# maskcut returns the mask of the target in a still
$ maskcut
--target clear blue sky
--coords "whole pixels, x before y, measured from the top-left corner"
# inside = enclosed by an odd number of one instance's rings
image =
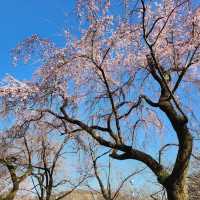
[[[38,34],[43,37],[53,39],[58,44],[62,45],[63,39],[63,31],[67,24],[73,26],[72,22],[73,20],[71,16],[74,8],[74,0],[7,0],[1,1],[0,8],[0,79],[7,73],[14,75],[21,79],[28,78],[31,76],[33,69],[33,65],[21,65],[14,68],[12,65],[10,52],[13,47],[14,49],[16,45],[25,38],[30,36],[33,34]]]

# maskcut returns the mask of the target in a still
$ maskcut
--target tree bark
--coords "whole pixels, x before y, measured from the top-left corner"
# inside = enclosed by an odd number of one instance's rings
[[[182,116],[176,112],[176,111],[170,102],[162,102],[161,100],[160,104],[160,108],[164,111],[171,123],[176,133],[179,143],[178,153],[177,156],[172,172],[169,177],[168,177],[161,183],[165,188],[167,192],[168,200],[189,200],[187,181],[186,182],[188,171],[189,163],[192,151],[193,141],[192,135],[191,134],[187,125],[188,121]]]
[[[180,185],[173,184],[170,186],[166,188],[168,200],[189,200],[188,190],[187,183],[185,181],[181,181],[183,182],[178,184]]]

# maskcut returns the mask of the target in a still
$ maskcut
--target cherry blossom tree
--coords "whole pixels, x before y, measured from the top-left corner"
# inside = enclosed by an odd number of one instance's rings
[[[88,178],[87,174],[76,174],[76,178],[69,175],[71,171],[69,169],[70,167],[66,165],[66,157],[72,156],[77,154],[77,149],[70,148],[68,143],[74,143],[73,138],[66,136],[58,137],[60,139],[52,138],[52,130],[51,125],[45,126],[46,122],[43,118],[43,121],[33,127],[36,129],[27,129],[22,133],[23,127],[19,127],[16,130],[16,126],[12,127],[5,133],[1,133],[1,137],[0,178],[1,182],[0,189],[0,199],[4,200],[25,199],[31,199],[48,200],[53,199],[57,200],[62,199],[73,192],[74,190],[79,188],[83,182]],[[54,123],[53,133],[56,131],[56,123]],[[27,131],[32,130],[32,134]]]
[[[35,192],[38,200],[48,200],[52,199],[58,200],[63,199],[70,194],[76,189],[84,182],[87,177],[86,175],[76,178],[80,180],[71,180],[72,178],[68,175],[64,175],[66,174],[62,169],[66,170],[66,164],[64,159],[66,152],[66,146],[69,138],[65,137],[64,140],[59,143],[53,142],[47,136],[43,136],[38,139],[38,144],[40,148],[37,151],[37,159],[36,164],[32,164],[32,168],[33,168],[31,176],[32,183],[33,187],[32,188],[32,192]]]
[[[29,176],[31,175],[32,171],[32,167],[31,163],[32,155],[31,150],[30,152],[26,138],[25,136],[21,141],[21,139],[17,141],[9,141],[9,139],[1,138],[1,142],[0,163],[0,171],[1,169],[0,177],[1,181],[0,194],[0,199],[3,200],[14,200],[20,188],[20,184]]]
[[[197,132],[199,116],[195,104],[199,98],[200,27],[200,8],[196,1],[184,0],[160,0],[156,1],[144,0],[133,1],[85,0],[76,0],[77,11],[81,32],[74,36],[69,31],[65,30],[66,44],[61,48],[56,46],[53,42],[34,35],[20,43],[13,51],[14,62],[17,63],[21,58],[26,62],[35,57],[41,57],[41,67],[36,71],[32,80],[26,82],[17,80],[11,76],[7,76],[3,81],[0,89],[2,109],[1,113],[5,116],[12,115],[15,119],[15,126],[30,129],[40,124],[45,130],[46,126],[42,126],[42,119],[48,120],[52,128],[59,129],[64,134],[68,134],[78,137],[88,135],[102,145],[112,150],[111,157],[120,160],[130,159],[140,161],[151,169],[160,184],[165,188],[169,200],[188,200],[188,189],[186,180],[193,144],[193,138],[197,136]],[[163,160],[163,149],[174,146],[171,144],[177,145],[176,158],[172,159],[173,167],[169,168]],[[160,132],[167,138],[173,133],[173,138],[162,146],[162,144],[157,145],[158,159],[151,153]]]

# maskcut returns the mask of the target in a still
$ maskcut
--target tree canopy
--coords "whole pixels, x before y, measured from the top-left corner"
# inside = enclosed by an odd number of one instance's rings
[[[200,31],[200,7],[195,1],[183,0],[170,0],[152,1],[140,0],[136,1],[82,0],[77,0],[76,4],[79,33],[75,35],[69,30],[65,30],[66,38],[66,43],[64,47],[58,47],[53,41],[34,35],[24,40],[12,51],[14,64],[21,60],[27,62],[33,59],[41,58],[41,65],[36,71],[31,81],[20,81],[11,76],[6,77],[0,89],[1,111],[3,116],[12,115],[16,122],[4,134],[10,133],[19,137],[24,135],[27,131],[38,134],[46,134],[54,129],[55,134],[67,135],[73,138],[81,138],[83,143],[88,144],[85,138],[89,137],[101,145],[111,150],[110,157],[114,159],[123,160],[130,159],[140,161],[152,170],[158,181],[166,190],[169,200],[188,200],[188,189],[186,179],[193,147],[198,139],[199,117],[198,109],[196,103],[199,99]],[[164,160],[172,155],[163,156],[165,150],[172,147],[177,148],[175,159],[171,159],[172,166]],[[165,139],[164,144],[158,140],[159,134]],[[157,156],[151,153],[157,151]]]

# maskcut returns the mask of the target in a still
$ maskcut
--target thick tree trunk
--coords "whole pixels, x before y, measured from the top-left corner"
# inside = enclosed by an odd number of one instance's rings
[[[161,101],[160,104],[161,109],[165,112],[169,119],[176,133],[179,142],[178,147],[178,152],[176,160],[174,167],[170,176],[166,178],[163,183],[161,182],[164,186],[165,187],[167,192],[168,200],[189,200],[188,190],[187,183],[186,179],[188,172],[189,163],[192,151],[193,141],[192,136],[189,130],[187,125],[188,121],[186,117],[179,114],[170,102]]]
[[[189,200],[188,190],[187,188],[187,184],[185,184],[180,186],[173,186],[169,188],[167,188],[167,194],[168,200]]]
[[[168,181],[167,181],[165,186],[167,193],[168,200],[189,200],[188,186],[187,183],[187,174],[188,170],[186,168],[184,174],[178,181],[177,179],[175,183],[173,180],[174,179],[168,179]]]

